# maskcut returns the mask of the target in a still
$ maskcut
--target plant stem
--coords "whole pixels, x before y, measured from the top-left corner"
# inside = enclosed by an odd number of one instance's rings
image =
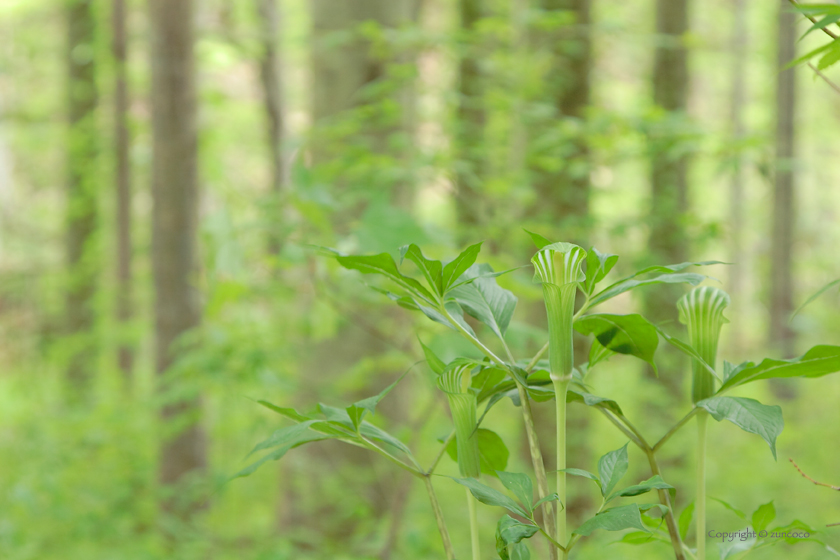
[[[658,451],[672,436],[694,416],[698,413],[701,409],[695,407],[671,428],[652,448],[654,451]]]
[[[685,555],[683,550],[684,545],[681,539],[677,524],[674,515],[670,498],[669,490],[659,490],[658,492],[661,503],[668,508],[666,515],[666,524],[674,551],[676,560],[685,560]],[[648,447],[645,451],[648,458],[652,475],[662,475],[657,462],[654,451]]]
[[[557,506],[556,521],[556,540],[561,543],[567,543],[566,510],[567,497],[566,484],[566,474],[563,470],[566,466],[566,395],[569,383],[569,379],[564,380],[552,380],[555,392],[556,416],[556,491],[559,497]],[[564,560],[568,557],[564,550],[560,556]]]
[[[470,522],[471,546],[473,560],[481,560],[479,536],[479,529],[477,515],[477,501],[469,489],[466,489],[466,493],[468,505]]]
[[[449,535],[440,506],[437,500],[430,476],[426,474],[423,478],[427,492],[442,540],[447,560],[455,560],[455,556]]]
[[[536,478],[539,500],[548,495],[548,486],[546,473],[532,414],[529,396],[524,386],[516,382],[519,396],[529,444],[529,448]],[[549,502],[543,503],[543,520],[546,527],[553,531],[555,521],[553,505]],[[557,549],[553,547],[549,547],[549,558],[552,560],[557,560]]]
[[[705,560],[705,541],[706,535],[705,500],[706,496],[705,475],[706,443],[706,427],[708,416],[708,412],[702,411],[697,415],[697,425],[698,429],[697,436],[697,485],[695,507],[697,537],[697,558],[700,560]]]

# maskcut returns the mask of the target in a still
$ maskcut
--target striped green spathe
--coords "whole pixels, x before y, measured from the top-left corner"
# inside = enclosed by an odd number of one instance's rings
[[[687,326],[691,345],[708,365],[715,369],[721,328],[728,321],[723,315],[724,309],[730,304],[730,297],[726,292],[714,287],[704,286],[693,290],[682,297],[677,303],[680,322]],[[715,391],[714,376],[693,359],[692,401],[695,402],[712,397]]]
[[[461,364],[449,367],[439,375],[437,382],[439,388],[446,393],[455,429],[458,463],[461,476],[476,478],[480,477],[480,458],[477,435],[477,407],[476,396],[469,391],[471,380],[470,369],[474,366]]]
[[[549,351],[550,373],[553,379],[567,378],[571,375],[573,368],[573,321],[575,298],[578,283],[586,280],[581,268],[587,254],[581,247],[567,243],[556,243],[546,246],[531,259],[535,270],[535,278],[542,282],[549,327]]]

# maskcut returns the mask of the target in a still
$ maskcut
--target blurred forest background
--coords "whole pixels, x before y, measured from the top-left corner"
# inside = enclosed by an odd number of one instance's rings
[[[839,342],[838,296],[832,292],[789,322],[792,309],[839,273],[840,96],[806,66],[779,71],[799,53],[826,40],[819,32],[798,40],[811,23],[792,12],[787,0],[44,0],[0,0],[0,559],[434,559],[443,553],[422,487],[378,458],[333,441],[311,445],[230,483],[253,445],[283,423],[251,399],[291,406],[344,403],[376,393],[422,357],[416,334],[445,358],[474,352],[455,336],[402,310],[310,247],[317,244],[356,253],[392,252],[414,241],[435,258],[453,258],[466,243],[485,240],[480,258],[501,269],[527,264],[534,249],[522,228],[622,255],[616,269],[621,276],[642,265],[713,259],[734,263],[710,269],[733,298],[720,352],[727,360],[790,357],[815,344]],[[791,456],[814,478],[837,484],[840,378],[756,386],[763,402],[784,404],[786,424],[775,463],[760,438],[711,426],[708,493],[748,512],[773,499],[781,522],[797,518],[817,528],[840,520],[840,498],[803,480],[786,460]],[[650,434],[687,411],[688,363],[664,367],[659,381],[632,359],[617,357],[592,380],[598,395],[623,397],[622,406]],[[426,366],[418,366],[380,406],[375,420],[431,458],[450,428],[446,407],[435,396]],[[508,337],[517,355],[532,355],[547,337],[540,291],[525,268],[498,280],[521,298]],[[624,444],[603,419],[570,407],[571,466],[591,469],[600,454]],[[581,545],[577,558],[669,558],[669,546],[629,547],[605,532]],[[654,290],[618,298],[619,313],[643,310],[658,322],[675,325],[675,291]],[[468,554],[462,492],[440,481],[439,494],[460,556]],[[527,471],[528,452],[521,424],[507,425],[489,415],[486,423],[513,445],[509,470]],[[662,458],[666,481],[690,487],[692,445],[682,442]],[[805,544],[757,551],[754,558],[825,558],[825,550]],[[741,522],[730,510],[710,501],[708,529],[738,530]],[[587,481],[573,480],[571,518],[593,506]],[[482,507],[483,538],[492,543],[497,513]],[[552,404],[534,407],[551,446]],[[646,479],[643,457],[632,450],[630,475]],[[822,538],[840,549],[840,527]],[[447,457],[442,473],[458,472]],[[677,494],[680,510],[693,497]]]

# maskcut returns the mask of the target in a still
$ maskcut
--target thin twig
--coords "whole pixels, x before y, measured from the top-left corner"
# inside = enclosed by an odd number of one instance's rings
[[[801,469],[791,457],[789,460],[802,476],[816,485],[827,487],[831,489],[836,491],[840,491],[840,486],[835,486],[825,483],[820,482],[815,480],[802,471]]]
[[[810,62],[807,62],[808,66],[821,78],[836,92],[840,95],[840,86],[836,85]]]

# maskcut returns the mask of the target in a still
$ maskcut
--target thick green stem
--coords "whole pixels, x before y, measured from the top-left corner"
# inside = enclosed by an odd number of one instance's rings
[[[443,516],[442,511],[439,504],[431,481],[431,477],[427,475],[423,477],[427,492],[442,540],[447,560],[455,560],[455,555],[447,528]]]
[[[473,560],[481,560],[479,536],[479,528],[477,514],[477,502],[475,498],[472,494],[469,489],[466,489],[466,495],[468,504],[470,523],[471,547]]]
[[[705,515],[706,495],[705,472],[706,446],[706,428],[708,416],[708,412],[702,411],[697,415],[697,424],[698,428],[697,437],[697,455],[696,494],[695,509],[697,536],[697,558],[701,560],[705,560],[705,556],[706,520]]]
[[[566,482],[566,474],[563,470],[566,466],[566,396],[569,380],[553,380],[555,393],[556,415],[556,491],[559,497],[557,506],[556,523],[556,540],[561,543],[567,543],[566,510],[567,497]],[[567,556],[565,551],[560,555],[564,560]]]
[[[533,419],[529,396],[524,386],[516,382],[528,439],[530,453],[535,474],[539,499],[548,495],[548,486],[545,468]],[[554,509],[551,502],[544,502],[543,507],[543,521],[546,527],[553,528],[555,523]],[[557,549],[549,546],[549,559],[557,560]]]

